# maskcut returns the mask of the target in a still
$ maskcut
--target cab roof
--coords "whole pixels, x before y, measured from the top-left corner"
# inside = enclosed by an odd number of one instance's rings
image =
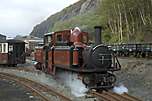
[[[52,32],[44,34],[44,36],[46,36],[54,34],[54,32]]]

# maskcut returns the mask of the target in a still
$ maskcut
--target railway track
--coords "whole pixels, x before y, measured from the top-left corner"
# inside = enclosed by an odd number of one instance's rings
[[[38,96],[42,98],[42,101],[72,101],[71,99],[58,92],[54,89],[51,87],[47,85],[42,84],[28,79],[20,77],[6,73],[0,73],[0,78],[2,78],[14,81],[22,85],[23,85],[31,91]]]
[[[130,95],[126,93],[122,94],[122,95],[115,93],[111,92],[107,92],[103,91],[102,93],[97,93],[99,92],[92,91],[91,94],[99,99],[99,101],[143,101],[141,100],[140,100],[137,98]]]
[[[67,97],[66,97],[58,92],[56,92],[56,90],[51,87],[47,85],[41,84],[31,80],[24,78],[9,74],[5,73],[1,73],[0,71],[0,78],[3,78],[1,77],[15,81],[25,86],[30,90],[34,92],[38,95],[43,99],[45,100],[43,101],[73,101]],[[90,92],[93,96],[99,99],[99,101],[142,101],[137,98],[126,93],[122,94],[122,95],[111,92],[106,92],[104,91],[101,93],[93,91],[91,92]],[[17,68],[16,70],[28,72],[32,72],[33,71],[26,69],[28,70],[24,69],[19,69]],[[47,96],[44,95],[48,95],[46,94],[52,95],[51,98]]]

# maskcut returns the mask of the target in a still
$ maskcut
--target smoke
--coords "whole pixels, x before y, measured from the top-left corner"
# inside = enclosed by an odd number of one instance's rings
[[[127,93],[128,91],[128,90],[125,86],[121,84],[120,86],[116,86],[113,88],[113,92],[120,94]]]
[[[85,92],[89,91],[88,90],[85,85],[84,85],[80,79],[78,79],[78,77],[76,73],[72,73],[64,72],[66,73],[61,73],[58,75],[60,79],[62,79],[65,85],[69,87],[70,87],[71,91],[72,94],[76,97],[80,97],[85,96]]]

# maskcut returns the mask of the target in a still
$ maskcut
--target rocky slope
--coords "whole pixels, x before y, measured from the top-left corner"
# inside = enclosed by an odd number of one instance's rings
[[[47,19],[41,23],[37,25],[33,28],[33,30],[30,35],[38,37],[43,37],[43,34],[48,32],[52,31],[53,26],[54,28],[55,23],[59,21],[63,21],[71,18],[75,16],[85,14],[85,13],[96,9],[98,4],[99,4],[100,0],[80,0],[80,1],[62,10],[62,11],[55,14],[51,16]]]
[[[139,98],[143,101],[152,101],[152,77],[151,79],[152,75],[152,59],[148,59],[132,58],[121,58],[119,59],[122,67],[121,71],[117,72],[117,82],[118,84],[122,84],[128,88],[129,92],[129,94],[130,94]]]

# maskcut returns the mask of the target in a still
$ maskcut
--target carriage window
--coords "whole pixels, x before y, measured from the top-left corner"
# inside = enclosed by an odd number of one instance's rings
[[[3,44],[3,51],[5,54],[6,50],[6,44]]]
[[[6,43],[5,43],[1,44],[0,48],[1,47],[0,51],[3,53],[7,53],[8,51],[8,44]]]
[[[0,44],[0,52],[2,52],[2,44]]]
[[[9,52],[13,51],[13,45],[10,45],[9,48]]]
[[[57,35],[57,41],[60,41],[58,42],[62,41],[62,35]]]

